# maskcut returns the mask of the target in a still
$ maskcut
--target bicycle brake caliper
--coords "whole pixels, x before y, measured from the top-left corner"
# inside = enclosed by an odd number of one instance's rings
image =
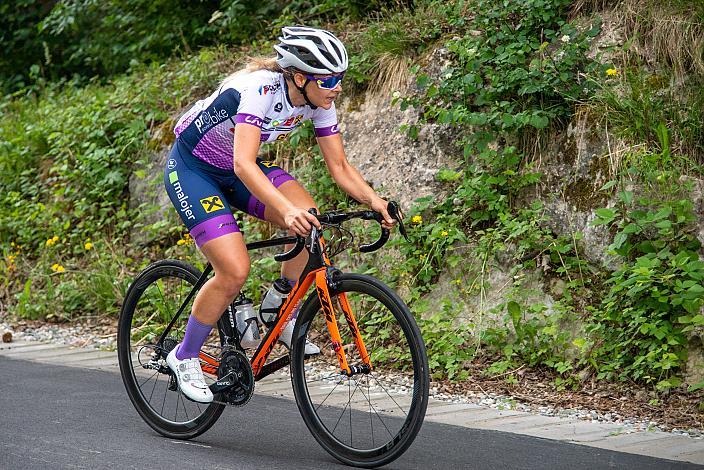
[[[337,290],[338,286],[339,286],[339,282],[338,278],[342,273],[338,268],[330,266],[326,270],[326,279],[327,285],[330,290]]]

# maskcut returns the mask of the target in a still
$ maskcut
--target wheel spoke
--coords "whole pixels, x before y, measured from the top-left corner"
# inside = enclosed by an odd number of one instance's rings
[[[322,406],[325,402],[332,394],[338,386],[340,383],[339,381],[328,394],[325,398],[316,408],[316,410]]]

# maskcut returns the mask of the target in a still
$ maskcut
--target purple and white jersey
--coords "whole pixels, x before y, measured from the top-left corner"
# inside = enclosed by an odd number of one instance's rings
[[[243,123],[251,124],[261,128],[261,142],[271,142],[284,139],[305,120],[309,119],[313,121],[316,136],[321,137],[338,133],[337,117],[334,103],[329,110],[318,108],[314,110],[307,105],[295,107],[289,102],[287,86],[283,74],[266,70],[260,70],[253,72],[241,72],[229,78],[209,97],[196,103],[180,118],[174,129],[175,134],[195,156],[221,169],[233,170],[234,129],[236,124]]]

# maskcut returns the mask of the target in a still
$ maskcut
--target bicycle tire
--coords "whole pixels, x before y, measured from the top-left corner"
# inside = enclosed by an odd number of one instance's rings
[[[141,385],[137,375],[142,373],[143,385],[147,383],[144,377],[142,352],[153,359],[156,350],[147,342],[141,347],[135,336],[145,334],[140,338],[156,338],[176,312],[182,301],[199,278],[200,272],[190,264],[176,260],[162,260],[148,266],[137,276],[128,289],[118,322],[118,357],[122,379],[132,403],[142,418],[150,427],[163,436],[178,439],[191,439],[208,430],[217,420],[226,406],[219,403],[197,404],[186,399],[178,389],[175,396],[168,387],[170,375],[163,372],[149,370],[146,375],[152,374],[154,384],[147,398],[148,388]],[[166,388],[160,410],[157,402],[152,400],[158,384],[162,390],[161,375],[165,380]],[[166,289],[180,284],[179,298],[169,299]],[[190,307],[181,316],[181,321],[184,328],[190,311]],[[215,337],[222,341],[218,329],[214,328],[210,338]],[[188,408],[199,411],[192,417],[188,415]],[[172,420],[170,416],[174,400],[176,413]],[[178,421],[179,407],[185,420]],[[165,366],[165,358],[160,357],[157,362]],[[155,311],[144,320],[144,315],[150,312]],[[177,335],[177,325],[172,330]],[[166,417],[165,407],[169,412]]]
[[[291,356],[291,375],[294,394],[301,416],[316,440],[329,454],[347,465],[370,468],[386,464],[400,457],[412,443],[422,426],[428,402],[429,384],[428,363],[424,344],[418,328],[407,306],[392,290],[380,281],[370,276],[354,274],[341,274],[336,279],[336,288],[329,290],[333,299],[339,299],[339,294],[345,293],[357,319],[359,330],[365,342],[373,366],[379,365],[368,374],[351,378],[339,373],[339,364],[330,344],[322,345],[320,355],[305,358],[305,343],[307,338],[314,342],[329,336],[326,330],[316,335],[315,331],[325,328],[319,299],[315,292],[307,299],[298,316],[293,336]],[[398,402],[405,403],[408,397],[402,394],[403,385],[398,387],[400,397],[397,401],[388,390],[395,391],[386,376],[406,372],[408,365],[412,365],[412,379],[408,380],[410,401],[407,414]],[[343,402],[324,404],[345,379],[348,386],[348,400],[333,429],[332,423]],[[334,300],[338,323],[343,339],[343,347],[348,347],[348,360],[354,361],[356,349],[344,345],[352,336],[341,312],[339,300]],[[377,421],[381,423],[390,437],[387,441],[375,443],[373,425]],[[341,419],[349,413],[349,445],[346,440],[346,431],[335,434]],[[372,439],[367,432],[355,437],[353,427],[358,423],[364,428],[368,419]],[[320,362],[327,362],[327,371],[337,367],[339,377],[325,376]],[[403,341],[408,351],[399,351],[396,359],[388,357]],[[405,418],[391,417],[396,407],[405,413]],[[333,384],[337,384],[319,404],[315,403]],[[380,304],[379,310],[366,309],[366,304]],[[360,442],[365,440],[372,445],[362,449]],[[353,399],[361,385],[361,393],[356,403]],[[327,382],[326,388],[315,383],[323,380]],[[397,430],[392,432],[387,425],[393,425]],[[406,366],[398,363],[407,358]],[[371,399],[374,393],[382,397]],[[379,382],[371,388],[372,380]],[[382,324],[384,318],[388,319],[388,324]],[[368,389],[364,393],[364,380]],[[386,340],[379,337],[389,334]],[[374,388],[383,390],[375,393]]]

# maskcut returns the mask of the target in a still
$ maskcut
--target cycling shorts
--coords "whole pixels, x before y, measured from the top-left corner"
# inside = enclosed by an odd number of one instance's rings
[[[199,248],[208,241],[230,233],[241,232],[234,217],[230,205],[264,221],[265,205],[254,196],[231,170],[223,170],[193,156],[186,146],[177,139],[166,162],[164,170],[164,184],[171,201]],[[276,165],[257,158],[257,165],[272,183],[277,188],[287,181],[294,180],[292,176]]]

